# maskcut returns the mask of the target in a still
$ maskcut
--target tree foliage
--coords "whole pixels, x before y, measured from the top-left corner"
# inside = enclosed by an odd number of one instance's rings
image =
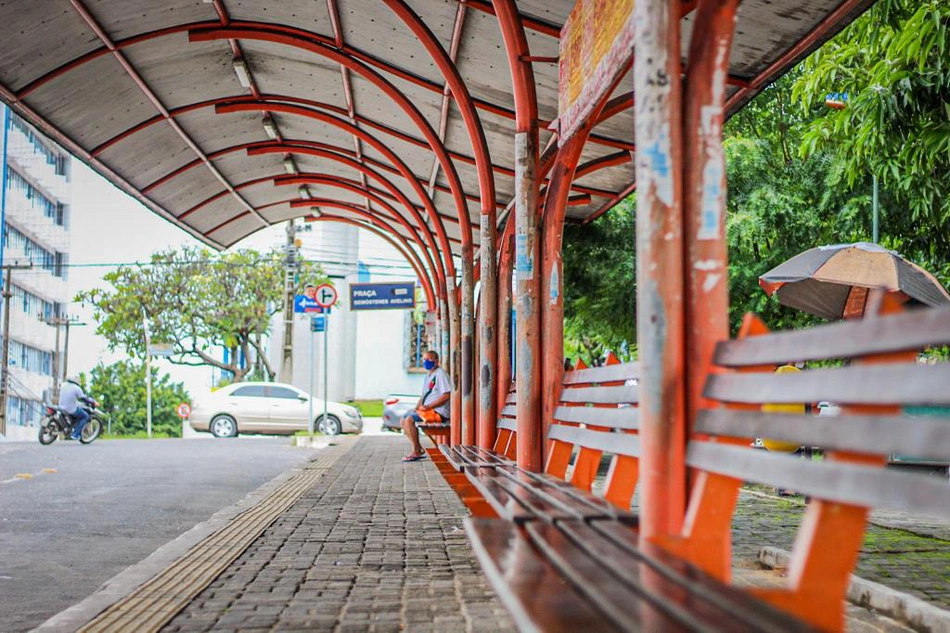
[[[746,311],[758,312],[774,328],[795,328],[818,320],[814,317],[782,306],[762,292],[757,277],[798,253],[819,245],[872,240],[872,173],[880,177],[881,243],[933,272],[946,285],[950,278],[950,3],[940,0],[879,0],[871,10],[803,63],[766,89],[730,120],[723,131],[728,177],[727,241],[729,250],[730,320],[734,331]],[[634,262],[635,196],[591,225],[566,228],[564,240],[565,351],[635,348],[634,310],[635,286]],[[833,110],[824,105],[827,93],[849,93],[845,110]]]
[[[144,362],[120,361],[111,365],[98,364],[91,370],[90,375],[84,382],[88,384],[87,393],[98,400],[103,410],[108,414],[112,432],[116,435],[133,435],[146,431],[147,419],[146,412],[147,400]],[[169,374],[159,374],[158,369],[152,366],[152,388],[153,436],[164,437],[180,437],[182,423],[175,410],[179,404],[190,401],[190,397],[182,383],[172,383]]]
[[[564,231],[563,249],[565,332],[566,353],[570,357],[583,357],[588,364],[594,357],[601,357],[606,350],[613,350],[623,358],[630,354],[636,339],[634,310],[636,293],[635,272],[635,233],[634,196],[620,204],[615,209],[587,225],[566,225]]]
[[[950,233],[945,229],[950,216],[950,4],[943,0],[880,0],[862,17],[808,59],[793,91],[807,112],[813,113],[802,142],[802,156],[831,152],[841,176],[838,186],[861,187],[873,173],[878,177],[887,197],[883,206],[889,212],[883,217],[882,234],[892,235],[903,254],[939,267],[950,250]],[[846,108],[837,111],[824,108],[823,101],[828,92],[847,93]]]
[[[97,332],[107,339],[110,349],[122,348],[133,358],[143,359],[146,351],[143,315],[148,320],[152,343],[170,344],[173,354],[169,359],[172,363],[184,365],[207,365],[232,373],[235,380],[242,380],[250,371],[262,370],[273,380],[274,372],[266,359],[265,340],[273,315],[284,309],[284,261],[277,251],[264,255],[252,250],[216,254],[204,249],[186,247],[179,251],[172,249],[154,254],[147,265],[123,266],[105,276],[113,289],[100,288],[79,294],[75,300],[92,303],[98,327]],[[319,283],[327,279],[318,267],[305,263],[300,274],[300,283]],[[215,355],[215,347],[230,350],[228,363]],[[243,366],[240,362],[242,357],[247,361]]]

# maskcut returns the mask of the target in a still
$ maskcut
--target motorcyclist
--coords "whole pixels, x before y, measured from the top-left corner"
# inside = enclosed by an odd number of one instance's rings
[[[88,399],[79,383],[79,378],[75,376],[70,376],[62,386],[60,392],[59,403],[59,407],[65,411],[75,422],[72,433],[72,439],[76,440],[80,439],[82,430],[85,425],[89,420],[89,414],[79,403],[88,401]]]

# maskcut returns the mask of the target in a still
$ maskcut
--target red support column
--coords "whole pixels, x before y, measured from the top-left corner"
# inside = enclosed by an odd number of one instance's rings
[[[447,278],[447,303],[450,322],[449,329],[450,374],[452,381],[452,391],[450,403],[450,420],[451,424],[450,445],[457,445],[462,443],[462,423],[461,364],[461,313],[455,276]]]
[[[547,431],[559,401],[563,379],[563,355],[564,323],[562,248],[564,222],[572,183],[581,154],[591,127],[586,125],[564,144],[558,151],[547,188],[543,216],[542,280],[541,297],[541,330],[544,343],[541,350],[542,358],[542,438],[547,437]],[[547,445],[546,441],[542,447],[546,461]]]
[[[639,0],[636,4],[634,82],[635,86],[636,176],[638,191],[637,228],[637,333],[642,371],[640,397],[642,457],[640,462],[642,507],[641,534],[646,538],[679,534],[684,512],[685,496],[685,390],[683,298],[681,86],[680,77],[680,4],[666,0]]]
[[[687,419],[691,428],[697,412],[703,405],[702,391],[704,379],[717,342],[728,337],[728,271],[725,233],[726,211],[726,167],[722,147],[725,93],[732,39],[735,27],[738,0],[702,0],[697,8],[696,23],[705,26],[693,34],[689,51],[687,77],[685,82],[684,141],[685,178],[684,183],[684,223],[687,254],[686,323]]]
[[[528,471],[540,472],[543,467],[541,446],[540,401],[541,376],[540,337],[540,266],[538,232],[539,153],[537,100],[532,65],[526,59],[530,54],[522,22],[514,0],[492,0],[502,32],[512,76],[516,115],[515,157],[515,258],[517,304],[517,437],[517,464]]]
[[[499,243],[498,289],[497,350],[496,395],[497,410],[501,411],[505,405],[511,385],[512,370],[511,365],[511,338],[512,284],[513,240],[513,219],[509,219]],[[492,427],[496,429],[497,419],[492,419]]]

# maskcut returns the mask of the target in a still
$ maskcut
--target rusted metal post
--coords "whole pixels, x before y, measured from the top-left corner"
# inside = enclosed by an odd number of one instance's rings
[[[589,132],[589,126],[585,126],[559,149],[550,177],[546,193],[543,218],[543,228],[541,308],[542,353],[542,437],[545,437],[559,400],[563,378],[563,355],[564,323],[562,248],[564,223],[571,186],[579,159]],[[547,445],[542,447],[546,457]]]
[[[539,165],[537,97],[529,49],[522,21],[514,0],[492,0],[503,36],[512,77],[516,116],[515,156],[515,249],[517,344],[516,360],[517,400],[517,463],[521,468],[531,471],[540,471],[542,467],[540,404],[541,371],[540,344],[540,268],[538,229],[538,185]]]
[[[498,278],[499,282],[498,291],[497,350],[496,395],[497,410],[501,410],[504,406],[511,386],[511,346],[512,280],[513,236],[513,219],[510,218],[500,241],[499,250]]]
[[[461,412],[462,408],[461,385],[461,313],[455,279],[451,276],[447,280],[447,300],[450,323],[449,347],[450,355],[450,375],[452,382],[452,391],[450,403],[450,421],[451,425],[450,444],[455,445],[462,443],[462,431]]]
[[[680,3],[666,0],[639,0],[635,5],[635,46],[634,79],[635,89],[636,175],[638,190],[637,213],[637,332],[642,374],[640,395],[642,456],[640,461],[642,506],[641,535],[648,538],[679,533],[685,502],[685,390],[683,298],[681,86],[680,75]]]
[[[450,332],[451,328],[447,305],[448,305],[445,288],[441,288],[442,295],[439,299],[439,338],[437,342],[439,350],[442,367],[451,373],[451,362],[449,348]]]
[[[475,367],[474,326],[474,290],[473,267],[473,252],[470,245],[463,245],[462,250],[461,272],[460,323],[460,345],[461,411],[461,418],[462,443],[466,445],[474,445],[476,440],[475,429],[475,402],[473,372]]]
[[[538,228],[538,184],[536,176],[538,169],[538,136],[536,126],[533,131],[517,133],[515,139],[515,196],[516,202],[515,253],[517,345],[516,359],[517,369],[517,463],[521,468],[531,471],[540,471],[542,467],[542,433],[540,415],[540,393],[542,368],[540,353],[540,312],[538,302],[541,293]]]
[[[478,406],[477,442],[480,447],[491,449],[495,441],[497,416],[496,411],[495,384],[497,361],[497,350],[496,343],[498,316],[498,279],[496,265],[496,217],[494,213],[482,213],[481,218],[480,247],[480,266],[481,273],[479,303],[479,337]]]
[[[684,224],[687,255],[686,325],[687,419],[691,427],[699,409],[703,405],[702,388],[716,342],[728,338],[728,274],[725,232],[726,210],[726,167],[722,147],[722,131],[726,83],[738,0],[702,0],[698,6],[695,23],[705,25],[694,32],[691,40],[685,85],[684,136]]]

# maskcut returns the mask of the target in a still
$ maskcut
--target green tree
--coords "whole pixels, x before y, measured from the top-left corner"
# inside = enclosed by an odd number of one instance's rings
[[[565,330],[565,352],[570,357],[582,356],[587,363],[594,357],[602,356],[607,349],[627,359],[635,350],[636,332],[634,311],[636,294],[635,257],[635,196],[631,196],[609,213],[586,225],[567,224],[564,230],[563,250]]]
[[[834,156],[841,185],[866,189],[872,173],[879,178],[882,188],[882,231],[903,254],[942,273],[950,248],[950,233],[945,229],[950,218],[950,4],[943,0],[880,0],[863,16],[809,58],[793,90],[807,112],[812,114],[801,148],[803,157],[827,151]],[[823,106],[826,93],[847,93],[846,108],[831,111]]]
[[[98,364],[92,369],[87,380],[83,375],[83,383],[88,384],[87,393],[98,400],[103,410],[108,414],[113,435],[132,435],[146,431],[147,418],[146,411],[147,402],[144,363],[129,361],[120,361],[111,365]],[[152,388],[153,436],[164,437],[180,437],[182,423],[176,412],[177,406],[183,402],[190,402],[190,397],[182,383],[173,383],[167,373],[159,374],[158,368],[152,367]]]
[[[186,247],[180,251],[172,249],[154,254],[149,265],[124,266],[104,276],[113,289],[96,289],[79,294],[75,300],[92,303],[98,324],[97,332],[107,339],[110,349],[123,348],[131,357],[141,359],[145,354],[143,315],[148,319],[152,342],[169,344],[173,353],[169,360],[180,365],[207,365],[232,373],[239,382],[252,370],[273,378],[275,373],[267,360],[264,341],[273,315],[283,310],[285,269],[282,257],[277,251],[264,255],[252,250],[216,254],[204,249]],[[300,280],[306,283],[321,283],[327,279],[318,266],[305,262],[301,266]],[[220,361],[212,351],[219,346],[230,350],[229,362]],[[250,361],[243,368],[238,361],[242,357]]]

